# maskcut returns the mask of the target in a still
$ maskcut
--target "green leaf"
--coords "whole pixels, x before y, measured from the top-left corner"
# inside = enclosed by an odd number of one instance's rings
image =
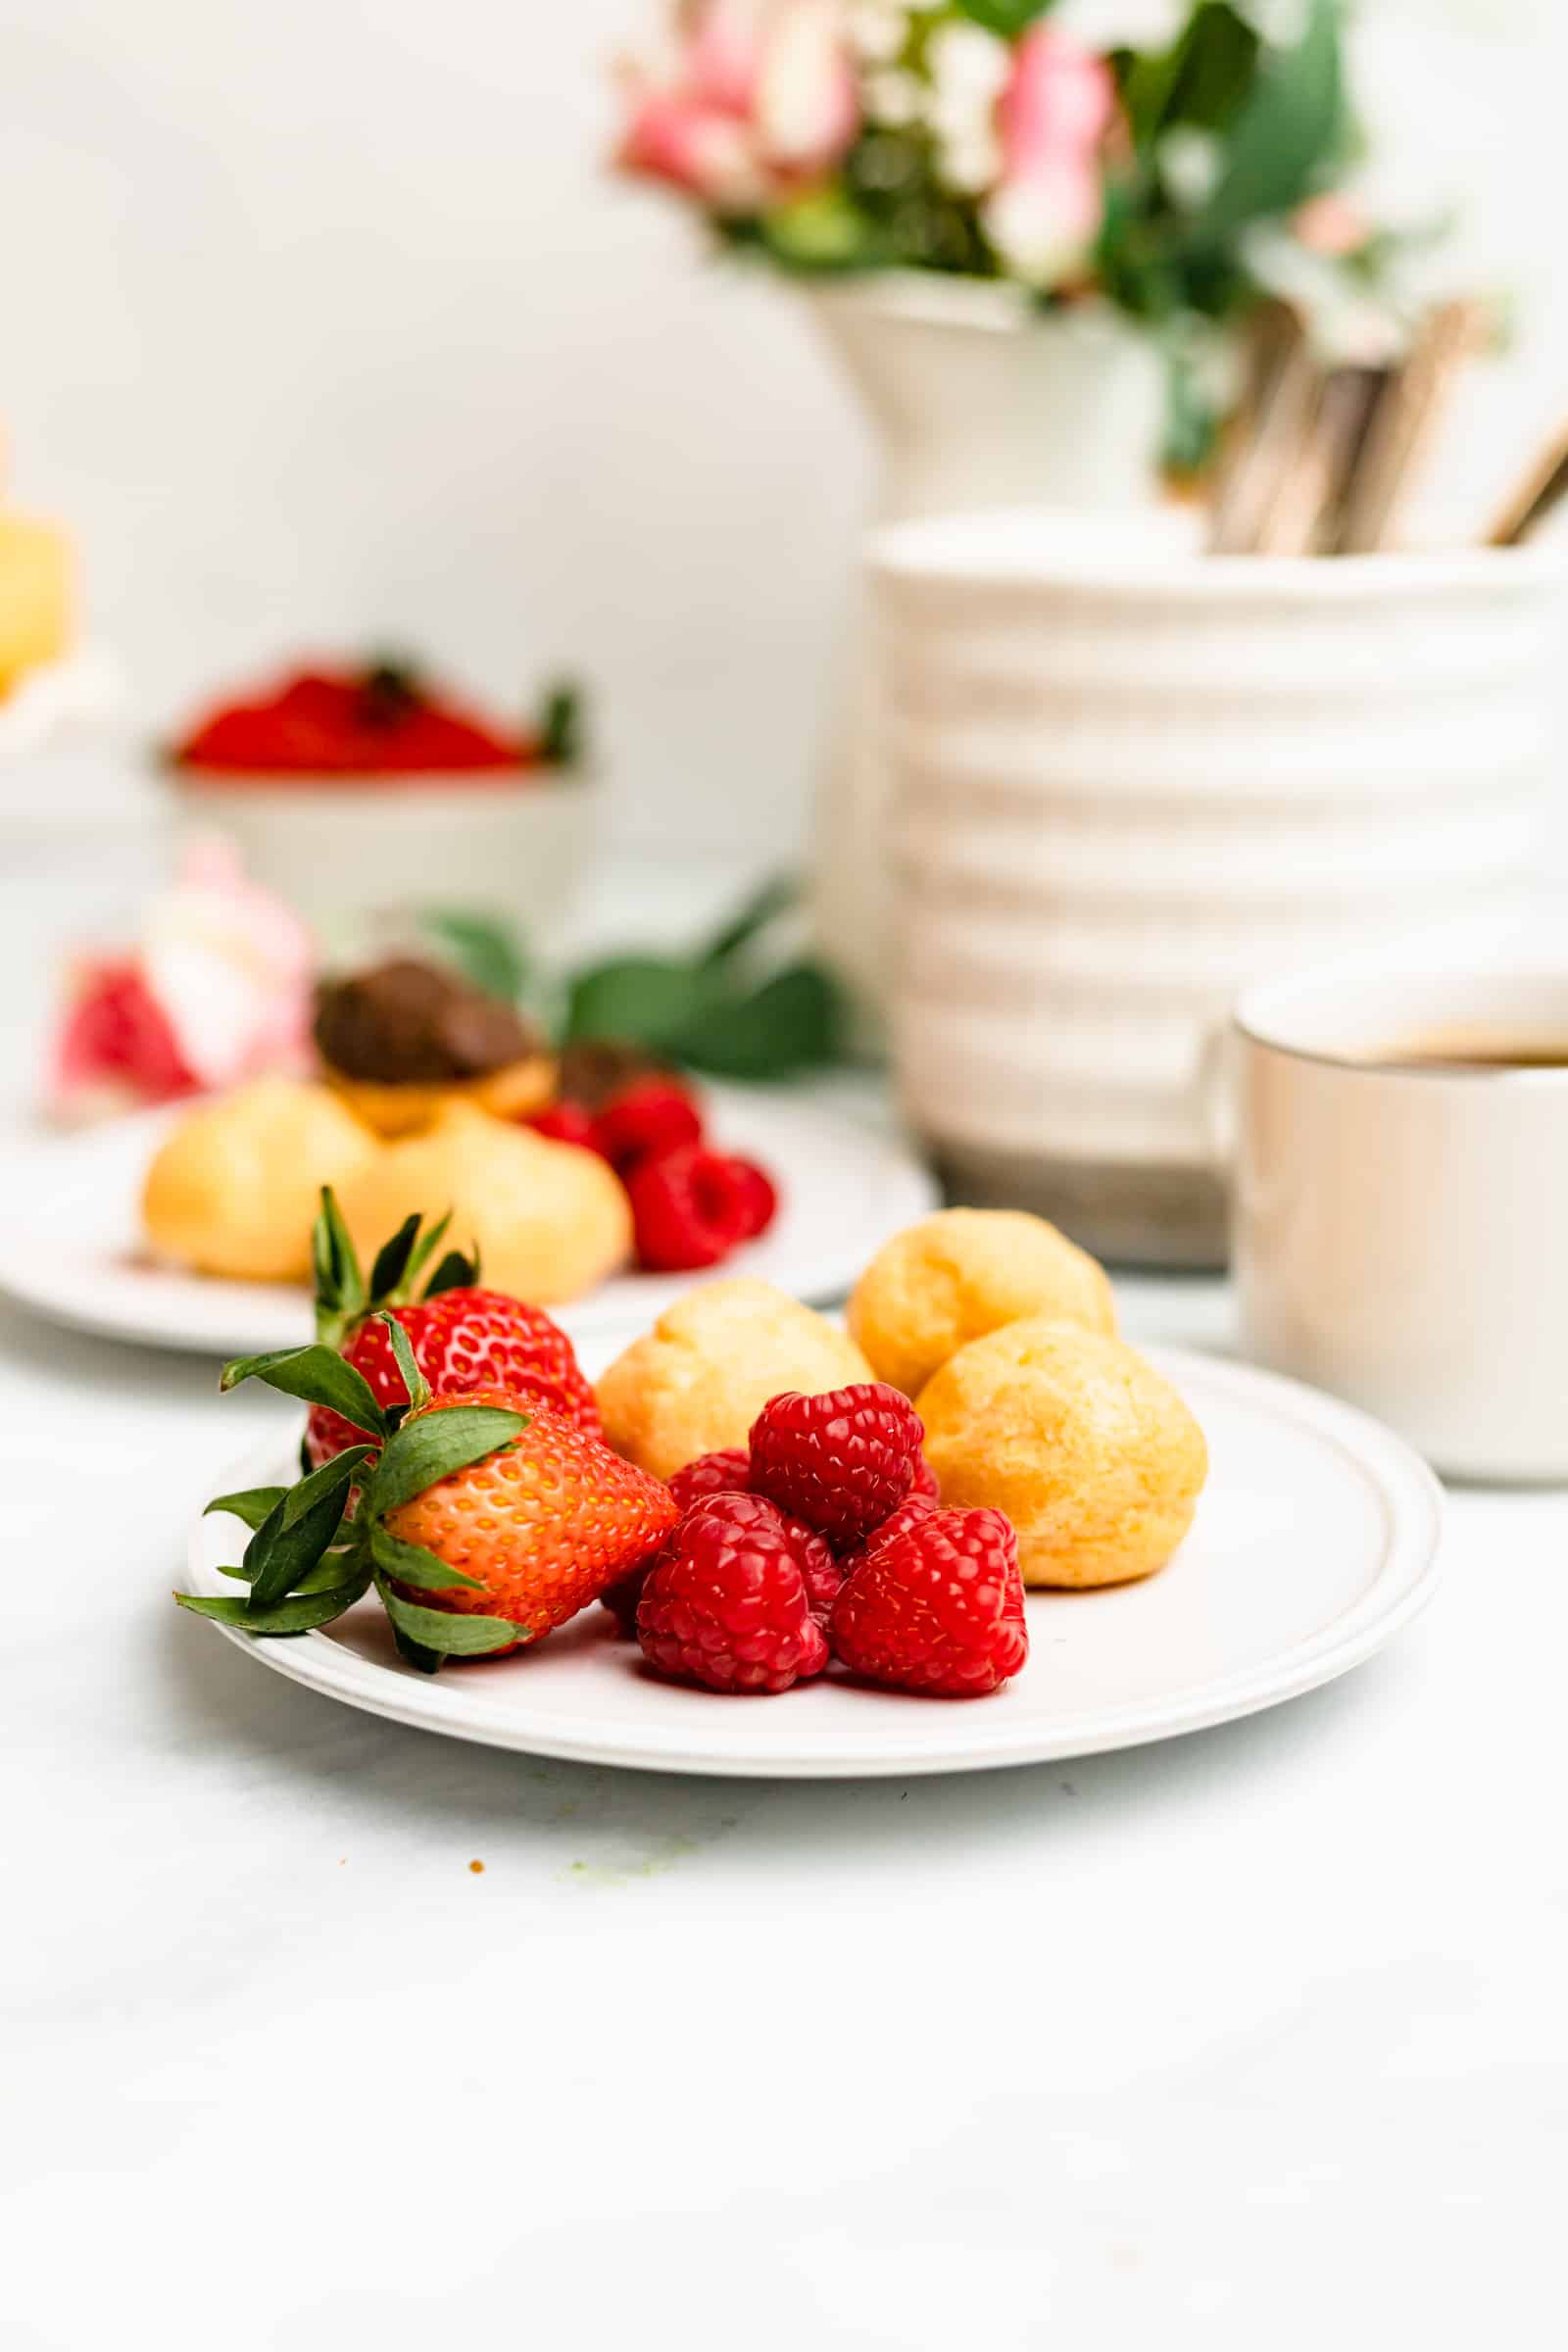
[[[399,1229],[381,1248],[375,1258],[370,1278],[369,1295],[372,1301],[378,1303],[396,1297],[408,1271],[422,1221],[421,1212],[412,1211]]]
[[[673,1052],[696,1067],[719,1075],[756,1080],[782,1079],[832,1061],[842,1055],[847,1020],[845,1002],[839,986],[818,966],[803,961],[778,972],[747,997],[710,1005],[671,1041]]]
[[[611,1038],[653,1047],[661,1046],[702,1010],[715,994],[713,977],[685,960],[650,955],[632,955],[604,961],[576,973],[569,984],[564,1040]]]
[[[578,682],[564,678],[554,681],[545,692],[538,726],[541,757],[549,764],[560,769],[581,766],[586,757],[586,698]]]
[[[214,1498],[205,1505],[203,1516],[220,1513],[235,1516],[253,1531],[260,1528],[269,1516],[284,1499],[289,1490],[274,1486],[231,1493]]]
[[[348,1448],[290,1488],[253,1535],[243,1559],[251,1581],[253,1601],[261,1606],[278,1599],[316,1567],[337,1535],[355,1472],[374,1450],[367,1446]]]
[[[1339,0],[1313,0],[1301,42],[1263,64],[1251,91],[1230,124],[1225,163],[1217,185],[1192,224],[1195,242],[1216,242],[1231,237],[1251,221],[1288,212],[1311,192],[1323,167],[1334,159],[1346,134],[1347,117],[1342,61]]]
[[[376,1317],[387,1327],[393,1353],[407,1393],[408,1404],[411,1409],[426,1405],[430,1399],[430,1389],[416,1362],[407,1332],[392,1312],[384,1311]]]
[[[1252,84],[1261,43],[1258,34],[1226,0],[1202,0],[1172,46],[1160,52],[1120,51],[1112,59],[1134,146],[1144,154],[1162,133],[1181,124],[1217,131],[1234,114]]]
[[[422,1647],[446,1656],[478,1656],[531,1638],[531,1631],[503,1618],[434,1610],[404,1601],[378,1577],[376,1586],[395,1630]]]
[[[438,1673],[444,1662],[442,1653],[416,1642],[394,1623],[392,1630],[397,1650],[405,1661],[420,1672],[430,1675]]]
[[[719,930],[700,954],[697,962],[709,968],[729,962],[775,920],[800,901],[800,882],[793,874],[780,874],[768,878]]]
[[[405,1279],[408,1297],[414,1296],[422,1271],[445,1238],[452,1221],[452,1213],[450,1209],[426,1230],[415,1247],[408,1263]]]
[[[499,1407],[457,1404],[407,1423],[388,1440],[370,1483],[364,1509],[367,1519],[380,1518],[443,1479],[511,1442],[529,1425],[530,1416]]]
[[[421,927],[445,948],[466,978],[486,993],[515,1004],[529,977],[529,959],[517,930],[505,922],[466,909],[425,909],[419,917]]]
[[[1054,4],[1054,0],[956,0],[958,12],[990,30],[1009,38],[1018,34],[1047,13]]]
[[[443,1257],[424,1289],[423,1298],[429,1299],[454,1289],[474,1287],[479,1281],[479,1257],[477,1250],[470,1256],[455,1250]]]
[[[321,1188],[320,1208],[313,1228],[312,1245],[318,1338],[332,1344],[340,1339],[350,1323],[366,1310],[367,1299],[362,1268],[331,1188]]]
[[[319,1343],[238,1359],[226,1365],[220,1379],[220,1391],[226,1393],[249,1378],[257,1378],[281,1393],[335,1411],[355,1426],[378,1437],[385,1435],[385,1418],[364,1377],[329,1346]]]
[[[433,1591],[459,1587],[479,1591],[481,1582],[450,1566],[424,1547],[404,1542],[395,1537],[379,1522],[370,1528],[370,1553],[376,1567],[387,1575],[423,1591]]]
[[[327,1591],[288,1596],[265,1608],[257,1608],[251,1600],[235,1596],[214,1597],[176,1592],[174,1596],[180,1607],[221,1623],[236,1626],[257,1637],[269,1638],[301,1634],[333,1621],[362,1596],[368,1587],[368,1579],[360,1578]]]

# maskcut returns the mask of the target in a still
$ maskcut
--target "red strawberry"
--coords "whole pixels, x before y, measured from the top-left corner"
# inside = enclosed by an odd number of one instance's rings
[[[755,1239],[766,1232],[773,1222],[778,1208],[778,1192],[773,1180],[761,1166],[745,1158],[731,1156],[729,1165],[740,1190],[745,1213],[742,1240]]]
[[[988,1694],[1020,1671],[1028,1654],[1028,1639],[1014,1530],[1002,1511],[983,1509],[925,1511],[885,1542],[875,1539],[847,1578],[834,1606],[830,1630],[835,1654],[853,1671],[877,1682],[930,1695],[961,1697]]]
[[[440,1229],[418,1241],[416,1225],[407,1226],[380,1254],[368,1289],[333,1200],[326,1196],[316,1235],[318,1331],[365,1379],[383,1408],[407,1404],[408,1394],[380,1309],[389,1309],[409,1338],[416,1365],[433,1391],[449,1396],[495,1385],[537,1394],[589,1434],[601,1433],[595,1399],[567,1337],[542,1309],[473,1284],[470,1265],[455,1253],[438,1268],[433,1282],[453,1281],[417,1302],[407,1299],[408,1281],[420,1271]],[[364,1433],[338,1413],[318,1403],[310,1413],[305,1444],[310,1462],[317,1465],[361,1441]]]
[[[745,1187],[734,1175],[734,1163],[693,1143],[640,1161],[625,1179],[633,1219],[638,1261],[645,1269],[659,1271],[693,1270],[720,1262],[744,1237],[748,1208]]]
[[[612,1095],[600,1110],[596,1123],[595,1146],[624,1178],[644,1160],[702,1141],[702,1119],[693,1099],[682,1087],[665,1077],[639,1077]]]
[[[463,1405],[497,1406],[526,1415],[526,1427],[480,1460],[453,1472],[386,1513],[385,1530],[397,1543],[417,1546],[472,1583],[421,1588],[414,1575],[399,1578],[394,1589],[433,1610],[500,1617],[519,1628],[519,1640],[537,1640],[598,1597],[609,1585],[652,1559],[677,1523],[677,1509],[664,1484],[622,1459],[604,1443],[530,1395],[493,1388],[436,1396],[409,1413],[404,1428]]]
[[[884,1383],[863,1383],[812,1396],[787,1391],[768,1401],[753,1426],[750,1438],[751,1489],[821,1532],[839,1552],[856,1547],[886,1519],[910,1492],[924,1437],[923,1425],[906,1396]]]
[[[637,1618],[638,1641],[648,1662],[667,1675],[724,1692],[778,1692],[821,1672],[828,1662],[828,1644],[814,1616],[798,1545],[781,1515],[759,1497],[726,1494],[710,1497],[690,1509],[646,1579]]]
[[[526,1117],[521,1123],[551,1140],[568,1143],[583,1149],[598,1151],[596,1123],[591,1114],[578,1103],[562,1100]]]
[[[699,1457],[676,1472],[667,1484],[681,1513],[697,1502],[718,1493],[745,1493],[749,1471],[749,1454],[738,1448],[711,1452]],[[621,1636],[635,1638],[637,1609],[646,1572],[640,1571],[616,1583],[602,1595],[603,1604],[614,1618]]]

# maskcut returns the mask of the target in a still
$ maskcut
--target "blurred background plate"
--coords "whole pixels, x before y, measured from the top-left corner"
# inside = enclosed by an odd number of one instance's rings
[[[1032,1593],[1028,1604],[1032,1655],[1017,1682],[996,1697],[970,1704],[932,1702],[829,1677],[760,1706],[656,1681],[596,1605],[529,1654],[427,1678],[398,1661],[383,1612],[363,1603],[326,1631],[268,1642],[220,1628],[260,1662],[358,1708],[453,1737],[531,1753],[649,1770],[800,1778],[851,1778],[980,1769],[1090,1753],[1192,1731],[1265,1707],[1327,1682],[1372,1654],[1422,1608],[1435,1588],[1443,1502],[1435,1481],[1411,1450],[1370,1419],[1282,1378],[1166,1348],[1153,1358],[1184,1395],[1205,1430],[1213,1466],[1193,1533],[1166,1571],[1142,1583],[1093,1592]],[[236,1557],[236,1522],[198,1520],[187,1553],[192,1588],[210,1594],[235,1592],[220,1565]],[[229,1492],[286,1474],[275,1445],[220,1483]]]
[[[138,1207],[141,1173],[178,1110],[134,1115],[79,1134],[44,1138],[12,1152],[0,1182],[0,1291],[52,1320],[125,1341],[223,1355],[256,1352],[309,1338],[312,1318],[303,1290],[197,1277],[151,1261],[141,1242]],[[716,1087],[708,1096],[716,1132],[727,1148],[757,1158],[776,1174],[781,1211],[768,1237],[735,1253],[714,1276],[756,1275],[814,1304],[843,1297],[882,1240],[937,1203],[933,1180],[899,1144],[843,1114],[789,1096]],[[619,1342],[644,1329],[700,1276],[627,1274],[554,1312],[575,1341]]]

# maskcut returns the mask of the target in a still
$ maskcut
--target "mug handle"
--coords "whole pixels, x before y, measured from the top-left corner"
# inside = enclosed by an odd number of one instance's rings
[[[1238,1138],[1237,1083],[1239,1071],[1236,1031],[1229,1013],[1206,1033],[1194,1069],[1193,1090],[1194,1117],[1197,1147],[1221,1178],[1228,1181],[1235,1166]]]

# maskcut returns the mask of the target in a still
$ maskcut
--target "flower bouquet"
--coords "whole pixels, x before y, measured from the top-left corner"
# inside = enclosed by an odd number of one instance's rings
[[[1356,135],[1344,80],[1341,0],[1300,0],[1286,9],[1253,0],[676,0],[662,57],[631,66],[619,165],[673,186],[696,204],[720,241],[808,278],[909,270],[1008,285],[1045,310],[1106,306],[1154,337],[1172,367],[1167,460],[1192,468],[1207,456],[1216,411],[1215,333],[1284,282],[1294,300],[1359,319],[1386,297],[1397,244],[1338,192],[1356,156]]]

